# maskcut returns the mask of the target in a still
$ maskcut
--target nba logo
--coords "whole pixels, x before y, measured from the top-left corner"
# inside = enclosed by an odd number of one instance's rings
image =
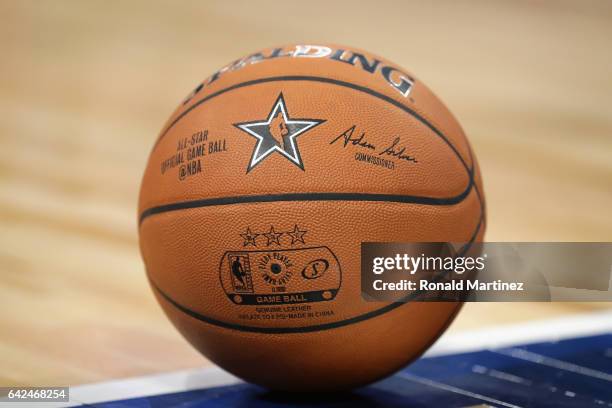
[[[230,273],[233,287],[236,292],[245,293],[253,293],[253,287],[250,264],[248,255],[244,254],[233,254],[228,256]]]

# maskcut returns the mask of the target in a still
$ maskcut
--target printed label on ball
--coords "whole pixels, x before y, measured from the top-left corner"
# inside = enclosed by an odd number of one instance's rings
[[[268,250],[231,251],[224,253],[220,266],[220,278],[222,286],[229,299],[235,304],[244,305],[262,305],[304,303],[329,301],[334,299],[341,285],[341,270],[338,260],[329,248],[323,246],[307,248]]]
[[[226,138],[217,137],[210,137],[208,129],[203,129],[192,133],[188,136],[178,138],[175,151],[170,156],[163,158],[160,164],[160,173],[162,176],[176,172],[178,178],[181,182],[190,177],[202,173],[204,162],[208,156],[228,152],[229,148]]]

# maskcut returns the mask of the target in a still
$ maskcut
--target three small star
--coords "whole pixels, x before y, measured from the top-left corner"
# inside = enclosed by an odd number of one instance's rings
[[[244,242],[243,246],[246,246],[251,245],[256,246],[256,239],[260,234],[253,234],[248,226],[244,234],[239,234],[244,238]]]
[[[244,239],[243,246],[257,246],[257,236],[263,235],[267,239],[266,246],[281,245],[281,238],[284,234],[291,238],[291,246],[300,243],[305,244],[304,235],[308,232],[305,230],[301,230],[296,223],[292,231],[278,232],[273,228],[275,227],[271,225],[268,232],[260,233],[255,233],[251,231],[250,227],[247,227],[246,232],[239,235]]]
[[[283,232],[278,233],[274,231],[274,227],[272,225],[269,232],[263,234],[267,239],[267,246],[269,246],[273,244],[280,245],[279,239],[282,234],[283,236]]]
[[[305,244],[304,237],[307,231],[303,230],[299,230],[297,224],[296,224],[293,231],[285,233],[291,237],[291,245],[293,245],[297,242],[301,242],[301,243]]]

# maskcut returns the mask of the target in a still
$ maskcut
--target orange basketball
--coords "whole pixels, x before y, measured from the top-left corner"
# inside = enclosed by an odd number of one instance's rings
[[[440,100],[412,74],[371,53],[334,45],[292,45],[260,51],[227,65],[201,83],[171,116],[154,144],[143,179],[139,203],[140,247],[152,289],[168,317],[193,346],[219,366],[248,381],[277,390],[339,390],[366,384],[388,375],[420,356],[442,333],[460,309],[461,303],[395,303],[365,302],[360,296],[360,242],[475,242],[483,239],[485,226],[484,199],[478,166],[460,125]]]

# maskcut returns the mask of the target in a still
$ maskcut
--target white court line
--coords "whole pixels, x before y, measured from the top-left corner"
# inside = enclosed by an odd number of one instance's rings
[[[81,404],[90,404],[99,402],[126,399],[188,391],[198,389],[230,385],[242,382],[238,378],[213,365],[213,367],[178,371],[169,373],[138,377],[121,380],[70,387],[70,405],[63,406],[77,406]]]
[[[507,349],[491,350],[492,352],[535,363],[555,368],[560,370],[567,371],[595,378],[601,379],[605,381],[612,382],[612,375],[601,371],[592,369],[575,364],[556,359],[522,349],[514,348]]]
[[[432,387],[441,389],[455,393],[467,396],[491,403],[496,404],[500,406],[511,408],[522,408],[519,406],[502,401],[480,394],[471,392],[466,390],[442,383],[418,376],[417,376],[403,372],[396,374],[405,379],[425,385]]]
[[[548,320],[544,320],[494,327],[459,333],[444,336],[426,353],[425,357],[480,350],[486,348],[498,348],[537,342],[560,340],[566,338],[579,337],[612,332],[612,311],[603,311]],[[61,406],[77,406],[81,404],[133,398],[171,393],[239,383],[239,379],[217,367],[187,370],[86,385],[70,387],[71,404]],[[45,407],[54,406],[45,403]]]
[[[579,314],[565,317],[543,320],[538,320],[516,324],[502,325],[495,327],[463,332],[442,336],[423,357],[428,357],[474,351],[485,349],[500,348],[531,343],[554,341],[570,338],[583,337],[600,334],[612,333],[612,309],[584,314]]]

